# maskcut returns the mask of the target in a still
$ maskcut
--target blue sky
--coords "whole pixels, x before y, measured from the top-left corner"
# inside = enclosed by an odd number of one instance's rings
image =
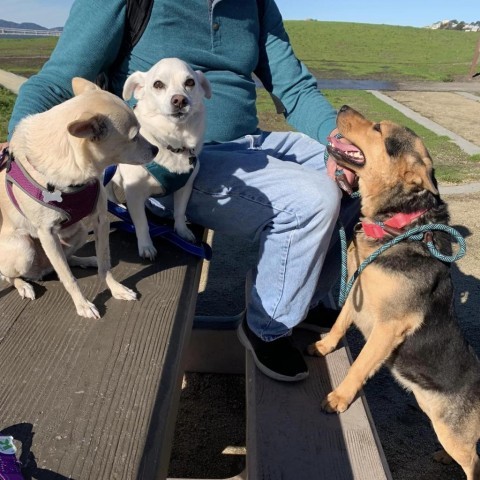
[[[422,27],[444,19],[454,19],[470,22],[480,20],[480,0],[402,0],[398,2],[388,2],[377,0],[369,1],[347,0],[340,0],[327,2],[323,0],[277,0],[278,5],[285,19],[304,19],[311,18],[327,21],[341,21]],[[63,25],[74,0],[0,0],[0,18],[18,23],[25,22],[31,22],[50,28]]]

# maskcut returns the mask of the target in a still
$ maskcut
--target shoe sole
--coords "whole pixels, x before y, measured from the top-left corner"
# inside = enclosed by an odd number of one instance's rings
[[[309,371],[298,374],[294,377],[282,375],[268,368],[262,363],[259,360],[256,355],[255,351],[248,338],[244,331],[242,323],[241,322],[237,329],[237,335],[242,345],[252,354],[255,364],[260,371],[267,376],[272,379],[284,382],[297,382],[306,379],[309,375]]]

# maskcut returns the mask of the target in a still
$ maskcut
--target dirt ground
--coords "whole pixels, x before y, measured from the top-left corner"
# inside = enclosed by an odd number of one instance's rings
[[[241,472],[245,463],[245,379],[241,376],[194,374],[186,374],[170,467],[170,476],[178,478],[227,478]],[[440,465],[431,460],[431,454],[439,447],[427,418],[418,408],[413,397],[396,384],[386,370],[382,370],[364,386],[367,400],[394,480],[441,480],[464,479],[463,473],[457,465]],[[442,194],[443,198],[448,202],[454,227],[466,238],[468,255],[452,266],[452,274],[456,291],[456,307],[460,323],[468,340],[480,356],[480,335],[478,307],[480,303],[480,216],[478,212],[480,192],[468,194]],[[234,239],[218,235],[214,237],[214,257],[210,267],[210,284],[208,290],[200,295],[197,310],[199,314],[228,315],[240,312],[244,304],[243,278],[255,258],[254,247],[243,244]],[[388,92],[394,99],[480,146],[480,102],[449,92]],[[352,330],[347,337],[354,357],[363,345],[363,341],[357,331]]]
[[[480,146],[480,96],[477,96],[478,101],[473,101],[456,92],[423,92],[399,91],[397,92],[385,92],[388,96],[418,113],[448,129],[476,145]]]

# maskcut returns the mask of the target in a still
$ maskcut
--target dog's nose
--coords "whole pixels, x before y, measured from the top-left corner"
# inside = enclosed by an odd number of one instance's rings
[[[171,99],[171,101],[172,105],[179,109],[184,108],[188,103],[187,99],[185,96],[181,95],[173,95]]]
[[[151,150],[152,152],[152,156],[155,157],[156,157],[159,151],[159,148],[156,146],[152,145]]]
[[[350,109],[351,108],[347,105],[343,105],[339,110],[339,112],[344,112]]]

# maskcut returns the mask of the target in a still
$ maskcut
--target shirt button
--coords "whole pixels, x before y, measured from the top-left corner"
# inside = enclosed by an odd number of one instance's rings
[[[219,23],[215,22],[212,26],[213,30],[217,31],[217,29],[218,31],[220,27]]]

